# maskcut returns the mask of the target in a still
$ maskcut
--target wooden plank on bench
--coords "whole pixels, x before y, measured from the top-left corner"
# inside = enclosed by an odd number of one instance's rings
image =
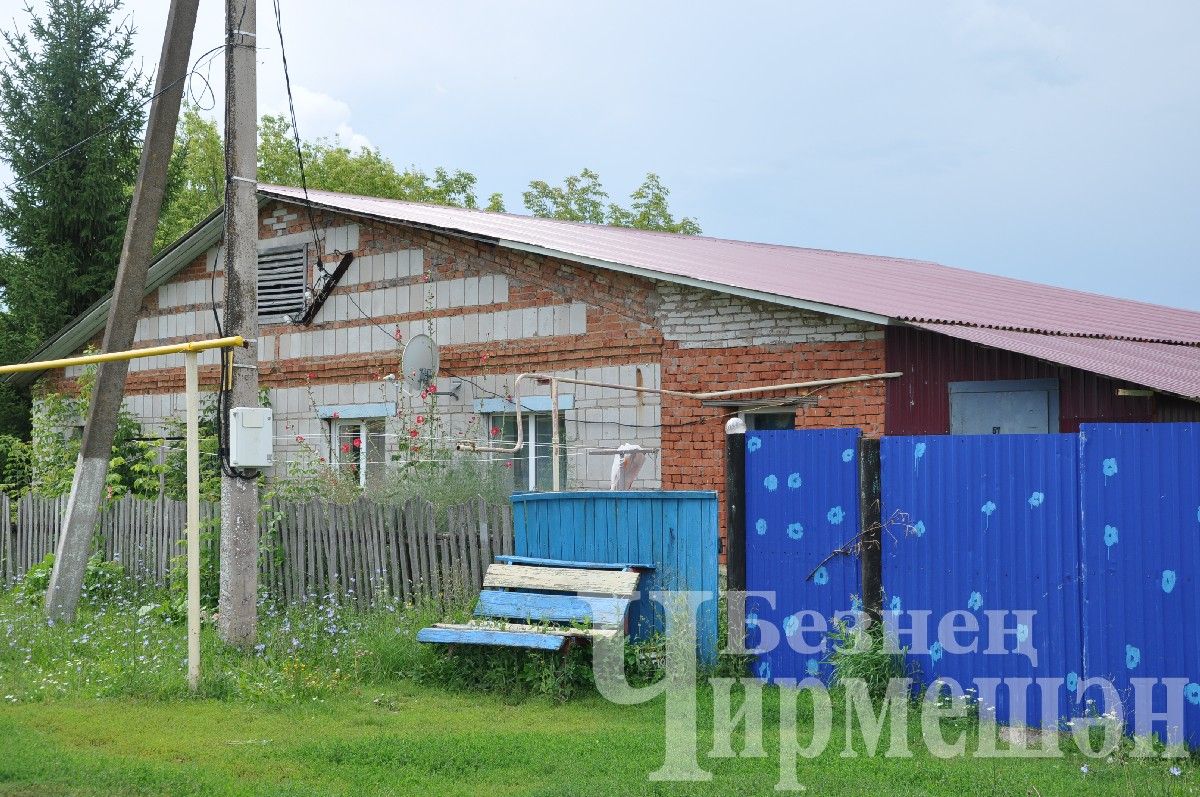
[[[654,564],[629,562],[609,563],[560,560],[542,558],[507,555],[495,556],[497,562],[505,564],[512,564],[598,570],[655,570]]]
[[[585,599],[574,596],[488,590],[482,590],[474,612],[476,616],[547,622],[582,622],[589,621],[595,626],[621,626],[630,601],[626,598],[597,597]]]
[[[526,590],[623,596],[631,596],[637,588],[640,573],[633,571],[600,571],[553,567],[542,567],[519,565],[493,564],[488,568],[483,585],[485,589],[522,589]]]
[[[426,643],[486,645],[537,649],[556,651],[561,650],[566,642],[567,636],[530,632],[518,632],[480,628],[448,628],[435,626],[420,630],[417,635],[417,641]]]
[[[498,631],[507,633],[538,634],[564,638],[575,637],[598,638],[611,638],[622,632],[611,628],[576,628],[493,621],[484,619],[463,624],[437,623],[433,628],[461,631],[481,630],[490,631]]]

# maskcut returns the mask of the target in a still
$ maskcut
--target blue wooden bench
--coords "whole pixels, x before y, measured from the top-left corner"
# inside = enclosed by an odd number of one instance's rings
[[[600,563],[499,555],[486,572],[482,591],[474,611],[475,620],[464,624],[440,623],[417,632],[417,640],[424,643],[486,645],[557,651],[572,642],[627,633],[627,609],[635,596],[642,573],[654,570],[654,565],[635,563]]]

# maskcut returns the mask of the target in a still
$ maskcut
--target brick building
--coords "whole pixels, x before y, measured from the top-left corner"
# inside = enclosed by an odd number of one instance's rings
[[[314,451],[337,467],[355,466],[365,481],[381,473],[427,403],[396,381],[402,342],[429,332],[442,349],[437,398],[445,442],[514,436],[512,381],[521,371],[681,391],[705,391],[894,372],[903,375],[831,386],[802,395],[778,393],[719,403],[563,384],[560,406],[568,487],[607,488],[611,458],[588,453],[630,441],[654,450],[635,487],[721,488],[723,419],[742,412],[752,428],[861,426],[868,435],[1067,431],[1088,420],[1200,420],[1200,315],[912,261],[597,226],[311,191],[312,219],[297,189],[260,186],[260,378],[274,408],[279,467]],[[216,335],[213,298],[223,295],[218,212],[156,258],[135,343],[137,347]],[[182,412],[182,363],[172,358],[133,360],[125,405],[151,428]],[[524,390],[531,445],[513,460],[520,488],[548,489],[550,475],[548,386]],[[98,342],[108,308],[103,300],[47,342],[31,359],[68,356]],[[318,252],[329,271],[349,252],[355,257],[323,305],[313,308]],[[71,390],[77,369],[43,377],[36,390]],[[201,383],[216,384],[216,354],[208,352]]]

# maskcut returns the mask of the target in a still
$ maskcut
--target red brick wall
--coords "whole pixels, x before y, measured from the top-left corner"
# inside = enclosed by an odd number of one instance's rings
[[[668,343],[664,348],[662,367],[663,388],[696,392],[882,373],[884,369],[884,341],[866,340],[751,347],[690,349]],[[724,537],[724,425],[731,409],[702,407],[690,399],[664,397],[662,412],[662,488],[718,490],[722,507],[721,528]],[[816,388],[817,406],[797,409],[797,429],[858,426],[869,436],[880,436],[884,429],[885,386],[882,380]],[[764,401],[785,394],[765,393]]]

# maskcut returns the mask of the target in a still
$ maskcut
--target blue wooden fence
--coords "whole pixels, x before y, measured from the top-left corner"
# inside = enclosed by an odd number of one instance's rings
[[[780,631],[780,644],[757,657],[756,670],[762,679],[818,677],[828,678],[829,668],[822,653],[811,650],[822,642],[820,635],[799,630],[809,625],[799,612],[816,611],[828,622],[837,612],[850,611],[861,591],[858,558],[834,553],[853,540],[859,529],[857,447],[860,433],[856,428],[815,431],[765,431],[748,433],[746,449],[747,591],[774,592],[774,605],[764,598],[749,598],[747,605],[749,645],[758,645],[764,641],[759,623],[767,621]]]
[[[707,593],[711,597],[698,611],[697,646],[702,663],[710,665],[716,662],[717,630],[718,550],[717,493],[709,491],[650,491],[626,492],[575,491],[571,492],[515,494],[512,498],[514,513],[514,547],[516,555],[595,562],[644,562],[655,566],[654,572],[642,579],[642,596],[654,591],[686,591]],[[631,636],[638,641],[662,629],[663,609],[644,596],[631,607]]]

